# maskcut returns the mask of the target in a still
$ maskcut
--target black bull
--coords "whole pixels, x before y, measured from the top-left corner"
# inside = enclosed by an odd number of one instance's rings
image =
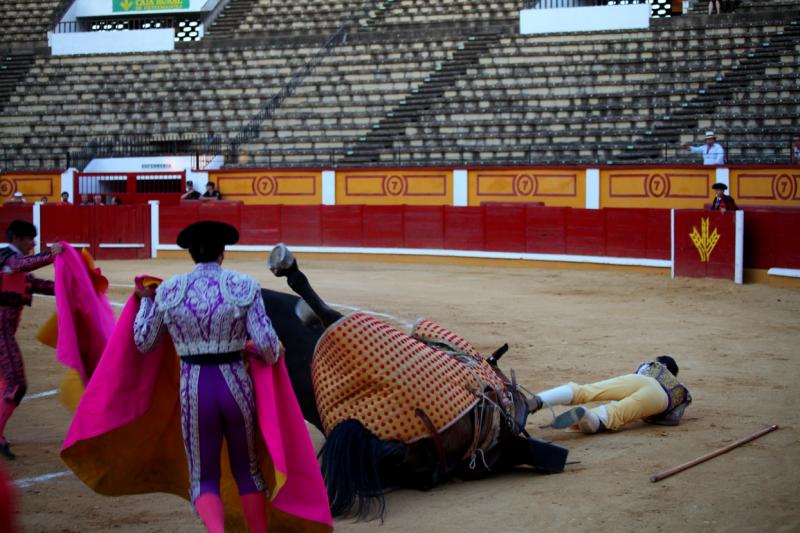
[[[392,486],[403,486],[426,489],[454,475],[462,478],[475,479],[522,464],[527,464],[542,472],[561,472],[566,461],[567,450],[532,438],[519,428],[525,436],[519,436],[520,431],[507,432],[495,448],[480,458],[484,467],[472,465],[468,469],[462,456],[472,441],[476,428],[482,425],[480,418],[465,416],[437,438],[424,439],[413,444],[380,441],[357,421],[346,421],[333,428],[321,453],[323,471],[334,516],[351,513],[357,504],[359,517],[372,515],[373,504],[378,503],[378,515],[383,513],[383,490]],[[304,418],[324,433],[315,401],[311,376],[311,365],[316,345],[325,328],[320,324],[306,326],[294,313],[299,296],[265,289],[261,290],[267,312],[286,351],[285,363]]]

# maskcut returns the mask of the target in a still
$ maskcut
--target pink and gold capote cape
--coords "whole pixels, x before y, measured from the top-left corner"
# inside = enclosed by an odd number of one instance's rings
[[[76,407],[85,386],[99,361],[114,328],[115,315],[105,295],[109,282],[95,266],[91,255],[85,250],[79,252],[62,241],[64,251],[56,257],[54,264],[55,274],[56,311],[40,329],[37,336],[41,342],[55,348],[58,361],[69,368],[60,390],[61,399],[73,412]]]
[[[165,491],[188,499],[189,481],[180,425],[179,382],[179,363],[172,342],[166,335],[151,353],[139,353],[133,341],[133,323],[139,307],[138,298],[131,295],[86,386],[61,451],[62,459],[84,483],[100,494],[115,496]],[[262,471],[270,489],[270,529],[276,531],[332,531],[332,524],[327,495],[313,448],[283,360],[271,366],[255,358],[249,358],[249,368],[254,387],[260,432],[259,449]],[[230,530],[244,530],[237,490],[228,466],[227,451],[223,450],[221,491],[227,513],[226,524]],[[68,292],[57,292],[57,299],[74,302],[96,292],[89,279],[78,276]],[[84,334],[80,323],[73,322],[73,329],[64,335],[65,322],[59,321],[59,338],[80,338]],[[62,362],[83,361],[81,353],[65,351],[57,354]],[[56,270],[56,287],[60,276],[70,276],[69,269]],[[82,376],[88,371],[85,365],[75,369]]]

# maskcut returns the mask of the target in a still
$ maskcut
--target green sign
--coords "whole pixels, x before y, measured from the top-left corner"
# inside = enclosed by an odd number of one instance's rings
[[[166,10],[176,10],[189,9],[190,5],[190,0],[113,0],[113,12],[131,13]]]

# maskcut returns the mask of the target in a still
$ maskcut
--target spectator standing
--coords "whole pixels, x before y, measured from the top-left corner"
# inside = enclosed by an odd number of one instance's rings
[[[791,162],[794,164],[800,164],[800,134],[798,134],[793,137],[793,140],[791,150]]]
[[[81,193],[79,206],[91,206],[95,204],[90,200],[88,194],[82,194]]]
[[[95,194],[93,198],[93,204],[97,206],[102,206],[103,204],[103,200],[102,195],[98,194]]]
[[[716,13],[717,15],[721,14],[721,0],[711,0],[709,1],[708,10],[708,14],[710,15],[714,14],[714,10],[716,9]]]
[[[199,200],[201,197],[201,193],[195,190],[192,181],[188,180],[186,183],[186,192],[181,195],[181,200]]]
[[[212,182],[208,182],[206,186],[206,192],[201,197],[205,200],[221,200],[222,196],[220,192],[215,189],[215,184]]]
[[[707,131],[705,135],[705,144],[700,146],[691,146],[687,143],[682,145],[683,148],[687,148],[693,153],[698,153],[703,155],[703,165],[723,165],[725,162],[725,152],[723,146],[716,142],[715,132],[711,131]]]

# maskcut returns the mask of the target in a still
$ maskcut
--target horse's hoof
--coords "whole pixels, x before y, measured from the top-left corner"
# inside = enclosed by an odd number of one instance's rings
[[[565,429],[576,424],[585,416],[588,411],[585,407],[579,406],[565,412],[556,417],[551,425],[552,428],[557,429]]]
[[[279,277],[286,276],[291,268],[296,266],[296,260],[294,256],[284,243],[278,243],[271,252],[267,263],[269,269],[275,276]]]

